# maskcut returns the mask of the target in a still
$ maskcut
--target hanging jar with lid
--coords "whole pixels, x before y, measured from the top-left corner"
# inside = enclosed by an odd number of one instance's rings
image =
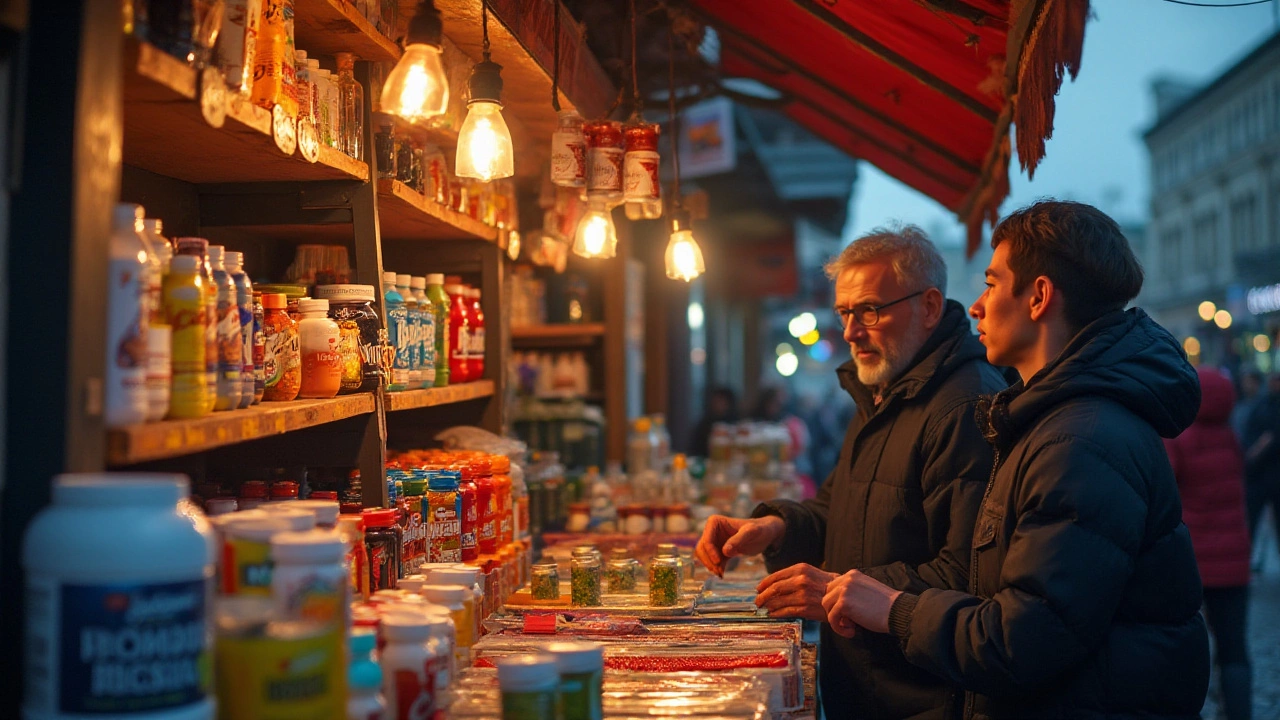
[[[621,122],[602,120],[583,124],[587,147],[587,175],[586,180],[587,194],[590,199],[614,203],[623,201],[623,170],[624,146]]]
[[[575,110],[563,110],[558,113],[558,125],[552,136],[551,147],[551,180],[555,185],[580,188],[586,186],[587,164],[587,150],[583,118]]]
[[[624,171],[624,195],[627,217],[632,220],[657,219],[662,216],[662,205],[660,183],[660,157],[658,149],[659,126],[655,123],[636,121],[627,124],[623,132],[625,140]]]

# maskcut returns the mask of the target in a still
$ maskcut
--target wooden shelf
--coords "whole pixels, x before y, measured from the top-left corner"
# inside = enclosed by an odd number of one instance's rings
[[[120,466],[186,455],[242,442],[286,433],[374,412],[375,406],[373,393],[361,393],[324,400],[301,400],[289,402],[265,402],[246,409],[214,413],[206,417],[189,420],[171,420],[131,426],[107,432],[107,465]]]
[[[309,56],[326,55],[331,56],[339,52],[352,52],[357,59],[382,62],[398,60],[402,53],[400,46],[381,33],[359,11],[352,2],[344,0],[294,0],[295,43],[298,49],[306,51]]]
[[[378,208],[380,231],[382,239],[403,240],[427,240],[476,239],[497,243],[498,229],[434,202],[398,180],[383,179],[378,181]]]
[[[315,164],[304,160],[299,153],[287,157],[273,144],[270,112],[238,99],[228,99],[226,123],[220,128],[211,127],[203,118],[198,100],[196,71],[184,62],[148,44],[129,40],[125,59],[123,163],[162,175],[193,183],[334,180],[368,180],[368,165],[324,145]]]
[[[425,389],[386,393],[386,411],[398,411],[432,407],[463,402],[491,396],[495,394],[495,383],[490,379],[439,388]]]
[[[513,327],[511,333],[513,344],[526,347],[557,346],[591,346],[605,335],[605,325],[601,323],[584,323],[582,324],[556,324]]]

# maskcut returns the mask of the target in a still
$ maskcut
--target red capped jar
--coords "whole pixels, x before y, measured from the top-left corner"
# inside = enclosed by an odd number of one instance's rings
[[[625,149],[621,123],[615,121],[603,120],[583,124],[587,147],[587,193],[590,198],[615,201],[623,199],[623,163]]]
[[[475,467],[470,464],[462,464],[455,466],[460,472],[461,477],[458,490],[461,500],[462,511],[461,524],[461,562],[468,562],[475,561],[479,556],[477,527],[479,523],[478,490],[475,480]]]
[[[241,510],[253,509],[267,502],[268,494],[268,488],[264,481],[251,480],[243,482],[240,487],[238,501],[238,508]]]
[[[370,594],[379,590],[394,589],[398,581],[401,562],[402,532],[398,524],[398,511],[390,509],[369,509],[362,513],[365,527],[364,538],[368,558],[369,590]]]
[[[277,481],[272,484],[270,490],[270,502],[294,501],[298,500],[299,492],[299,487],[298,483],[291,481]]]
[[[659,126],[654,123],[641,123],[628,124],[624,129],[625,145],[624,168],[624,198],[629,202],[638,202],[659,200],[661,196],[659,175],[660,161],[658,150]]]
[[[488,457],[473,461],[472,466],[476,474],[477,496],[477,505],[479,512],[479,523],[477,533],[480,553],[488,555],[496,552],[499,544],[498,507],[500,501],[497,495],[492,465]]]

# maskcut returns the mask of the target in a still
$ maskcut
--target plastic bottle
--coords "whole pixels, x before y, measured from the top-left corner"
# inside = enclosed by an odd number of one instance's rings
[[[461,534],[460,551],[462,562],[474,562],[478,557],[479,553],[477,536],[479,521],[479,511],[477,503],[477,489],[474,477],[474,469],[472,465],[467,465],[462,468],[458,491],[461,506],[460,525]]]
[[[364,520],[360,515],[339,515],[337,529],[347,546],[347,564],[350,574],[353,599],[360,601],[367,601],[370,595],[368,569],[369,559],[364,537]]]
[[[434,712],[441,709],[439,694],[444,688],[436,688],[441,668],[447,667],[448,658],[441,656],[441,644],[431,642],[433,621],[424,613],[401,611],[388,613],[382,618],[381,631],[386,643],[379,657],[383,674],[383,693],[386,698],[389,718],[396,720],[414,720],[431,717]]]
[[[469,666],[470,649],[475,640],[472,633],[475,626],[475,599],[471,586],[451,585],[426,585],[421,588],[421,594],[430,602],[441,606],[447,609],[454,622],[457,639],[455,654],[460,664]]]
[[[388,714],[386,703],[381,692],[384,674],[378,663],[371,658],[377,644],[376,634],[369,631],[358,631],[351,634],[349,644],[352,659],[348,669],[347,678],[349,693],[346,709],[346,720],[388,720],[393,716]]]
[[[407,320],[407,338],[409,367],[407,377],[407,388],[412,389],[422,387],[422,354],[423,316],[418,306],[417,296],[412,293],[411,284],[411,276],[407,274],[397,274],[395,286],[397,291],[404,300]]]
[[[265,328],[264,324],[265,312],[262,302],[262,294],[254,290],[253,297],[253,330],[252,343],[253,379],[254,383],[253,404],[260,404],[264,398],[265,386]]]
[[[450,299],[450,342],[451,350],[449,362],[450,381],[453,385],[471,381],[469,359],[470,355],[471,311],[465,292],[466,288],[460,283],[454,283],[444,287]]]
[[[639,417],[634,420],[628,442],[628,463],[627,472],[634,480],[638,474],[653,469],[654,444],[651,432],[652,428],[651,420],[647,417]]]
[[[168,412],[171,378],[171,350],[172,334],[165,317],[163,303],[163,281],[168,272],[173,250],[162,233],[162,222],[158,219],[143,219],[143,238],[146,244],[150,263],[148,303],[149,321],[147,333],[147,353],[146,382],[148,401],[147,422],[162,420]]]
[[[395,352],[395,354],[388,391],[402,391],[408,388],[410,363],[408,317],[408,311],[403,297],[396,288],[397,275],[392,272],[383,272],[384,303],[386,307],[388,339]]]
[[[300,341],[296,324],[287,311],[287,299],[283,294],[267,293],[261,298],[265,313],[263,322],[265,346],[264,355],[264,372],[265,378],[264,401],[290,401],[296,399],[301,383]]]
[[[170,356],[171,360],[169,417],[184,419],[203,417],[209,413],[207,398],[208,389],[205,368],[205,310],[203,277],[199,270],[197,257],[179,256],[172,259],[169,274],[165,277],[162,290],[165,318],[171,330]]]
[[[185,514],[182,503],[189,497],[189,481],[181,475],[95,473],[57,476],[53,481],[51,505],[39,512],[25,532],[22,553],[27,603],[24,717],[46,719],[97,716],[125,719],[212,720],[215,706],[204,681],[212,652],[207,590],[216,554],[211,530],[201,516]],[[122,695],[116,682],[98,682],[100,674],[130,669],[166,682],[128,683],[129,692]],[[131,643],[128,639],[140,637],[183,638],[183,642]],[[118,657],[117,648],[127,648],[127,662]]]
[[[298,104],[298,121],[308,120],[314,125],[316,121],[315,105],[316,97],[316,87],[311,78],[309,70],[307,52],[302,50],[295,50],[294,57],[296,88]]]
[[[218,366],[215,411],[231,410],[239,407],[241,396],[243,364],[242,352],[243,344],[236,286],[224,264],[224,247],[214,245],[209,247],[209,260],[217,290],[217,317]]]
[[[481,304],[481,292],[479,288],[469,288],[467,292],[470,305],[472,323],[468,358],[469,376],[470,380],[478,380],[484,377],[485,363],[485,319]]]
[[[215,404],[218,372],[217,313],[217,289],[208,260],[208,242],[205,238],[184,237],[176,239],[176,255],[191,255],[198,258],[198,267],[202,275],[205,304],[204,324],[206,348],[205,353],[205,370],[207,390],[206,398],[207,412],[213,412]]]
[[[509,459],[504,456],[491,456],[491,467],[493,475],[496,519],[496,529],[499,547],[511,544],[516,539],[515,530],[517,510],[514,499],[514,472]],[[527,530],[527,490],[524,510]]]
[[[496,553],[499,539],[497,510],[499,502],[491,467],[487,462],[483,464],[490,467],[479,467],[475,482],[477,491],[476,495],[477,521],[476,535],[479,553],[488,555]]]
[[[421,375],[421,388],[434,387],[437,361],[436,354],[437,315],[434,305],[426,293],[426,277],[411,277],[410,283],[411,291],[417,302],[422,324],[419,342],[421,361],[420,365]]]
[[[509,521],[512,527],[511,537],[515,540],[524,541],[530,537],[530,506],[529,490],[522,470],[517,466],[512,465],[509,477],[511,484],[512,509],[509,515]],[[505,522],[501,514],[498,521]],[[501,479],[501,475],[496,476]]]
[[[341,386],[342,376],[342,357],[338,347],[340,332],[337,323],[328,317],[329,300],[303,298],[298,305],[303,318],[298,326],[300,340],[302,371],[299,398],[331,398],[336,396]]]
[[[148,414],[148,397],[146,380],[148,359],[147,352],[149,317],[147,302],[149,268],[145,244],[141,236],[143,207],[131,204],[118,204],[115,211],[114,228],[110,242],[108,313],[105,385],[105,421],[110,428],[145,422]]]
[[[241,358],[242,366],[240,375],[241,387],[241,396],[238,408],[246,408],[253,404],[255,397],[254,331],[254,307],[252,285],[248,276],[243,269],[243,254],[238,252],[227,252],[224,257],[224,264],[236,288],[236,300],[241,327]]]
[[[541,718],[560,718],[559,697],[560,675],[556,658],[548,654],[522,654],[503,657],[496,660],[497,670],[502,700],[502,717],[506,720],[533,720]]]
[[[444,288],[444,274],[433,273],[426,276],[426,294],[431,303],[435,316],[435,348],[436,370],[434,387],[444,387],[451,383],[450,367],[452,330],[451,325],[451,300]]]

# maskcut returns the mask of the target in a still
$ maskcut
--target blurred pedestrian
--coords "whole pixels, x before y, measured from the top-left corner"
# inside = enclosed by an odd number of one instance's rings
[[[1230,380],[1217,369],[1199,368],[1198,373],[1203,397],[1194,423],[1175,439],[1164,441],[1181,495],[1183,520],[1191,534],[1193,548],[1204,588],[1204,613],[1215,641],[1221,698],[1227,720],[1248,720],[1251,716],[1251,670],[1246,640],[1250,547],[1245,508],[1242,452],[1230,424],[1235,394]]]
[[[1270,506],[1278,542],[1280,539],[1280,373],[1273,373],[1269,376],[1265,394],[1255,404],[1246,423],[1243,439],[1249,531],[1252,538],[1258,538],[1258,523],[1264,510]]]
[[[792,411],[789,406],[789,397],[785,389],[777,386],[770,386],[763,391],[752,413],[751,419],[764,422],[782,425],[787,431],[789,436],[788,458],[797,464],[797,470],[803,474],[811,472],[806,455],[810,442],[810,433],[806,422]]]
[[[1263,396],[1264,379],[1262,373],[1252,369],[1244,372],[1240,378],[1240,392],[1231,415],[1231,425],[1242,447],[1247,447],[1244,439],[1249,418],[1253,410]]]
[[[736,393],[730,387],[720,386],[712,390],[708,399],[706,411],[694,430],[693,439],[692,455],[705,458],[709,456],[709,441],[714,425],[718,423],[736,423],[739,419],[739,411]]]

